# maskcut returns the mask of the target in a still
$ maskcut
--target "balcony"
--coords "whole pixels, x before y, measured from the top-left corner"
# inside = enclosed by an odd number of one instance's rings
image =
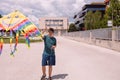
[[[81,21],[77,21],[76,23],[75,21],[75,25],[79,24],[80,22]]]
[[[77,18],[77,16],[76,14],[73,18],[75,18],[73,19]]]
[[[105,11],[105,8],[88,8],[88,10],[93,11],[97,11],[97,10],[101,11]]]

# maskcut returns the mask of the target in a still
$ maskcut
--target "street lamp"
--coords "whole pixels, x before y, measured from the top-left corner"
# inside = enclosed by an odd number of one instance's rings
[[[112,13],[112,20],[109,20],[108,22],[108,26],[112,26],[113,29],[113,19],[114,21],[113,17],[114,13],[113,12],[113,7],[111,5]],[[109,9],[110,7],[111,2],[108,6]]]

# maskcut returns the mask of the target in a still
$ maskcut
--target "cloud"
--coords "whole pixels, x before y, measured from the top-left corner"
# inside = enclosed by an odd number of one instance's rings
[[[32,15],[28,15],[27,17],[28,17],[30,21],[36,23],[34,24],[38,24],[38,18],[36,16]]]
[[[103,0],[0,0],[0,14],[7,14],[17,9],[30,18],[35,19],[32,21],[36,23],[36,24],[38,23],[38,19],[41,17],[51,17],[49,16],[56,17],[68,17],[71,22],[73,17],[73,16],[75,13],[76,12],[80,10],[81,10],[81,8],[85,3],[89,3],[95,1],[105,1]]]

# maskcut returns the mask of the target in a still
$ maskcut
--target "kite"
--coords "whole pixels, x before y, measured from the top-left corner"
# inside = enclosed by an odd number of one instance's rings
[[[1,18],[0,19],[0,55],[2,52],[4,40],[4,38],[3,38],[6,33],[8,37],[9,35],[10,41],[10,45],[11,53],[9,54],[14,55],[15,51],[17,50],[17,46],[18,44],[19,38],[21,35],[25,37],[27,46],[30,47],[30,37],[33,36],[41,36],[41,34],[38,28],[25,16],[20,12],[17,10],[15,10],[15,11]],[[15,38],[15,42],[14,49],[12,49],[12,46],[13,38]]]

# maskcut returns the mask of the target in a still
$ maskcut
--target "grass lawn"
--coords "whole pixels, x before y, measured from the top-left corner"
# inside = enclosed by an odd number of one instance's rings
[[[30,39],[30,42],[33,43],[38,42],[42,42],[42,40],[40,39]],[[25,38],[19,38],[18,43],[26,43],[26,42]],[[10,38],[5,38],[3,39],[4,43],[10,43]],[[15,43],[15,40],[14,37],[12,43]]]

